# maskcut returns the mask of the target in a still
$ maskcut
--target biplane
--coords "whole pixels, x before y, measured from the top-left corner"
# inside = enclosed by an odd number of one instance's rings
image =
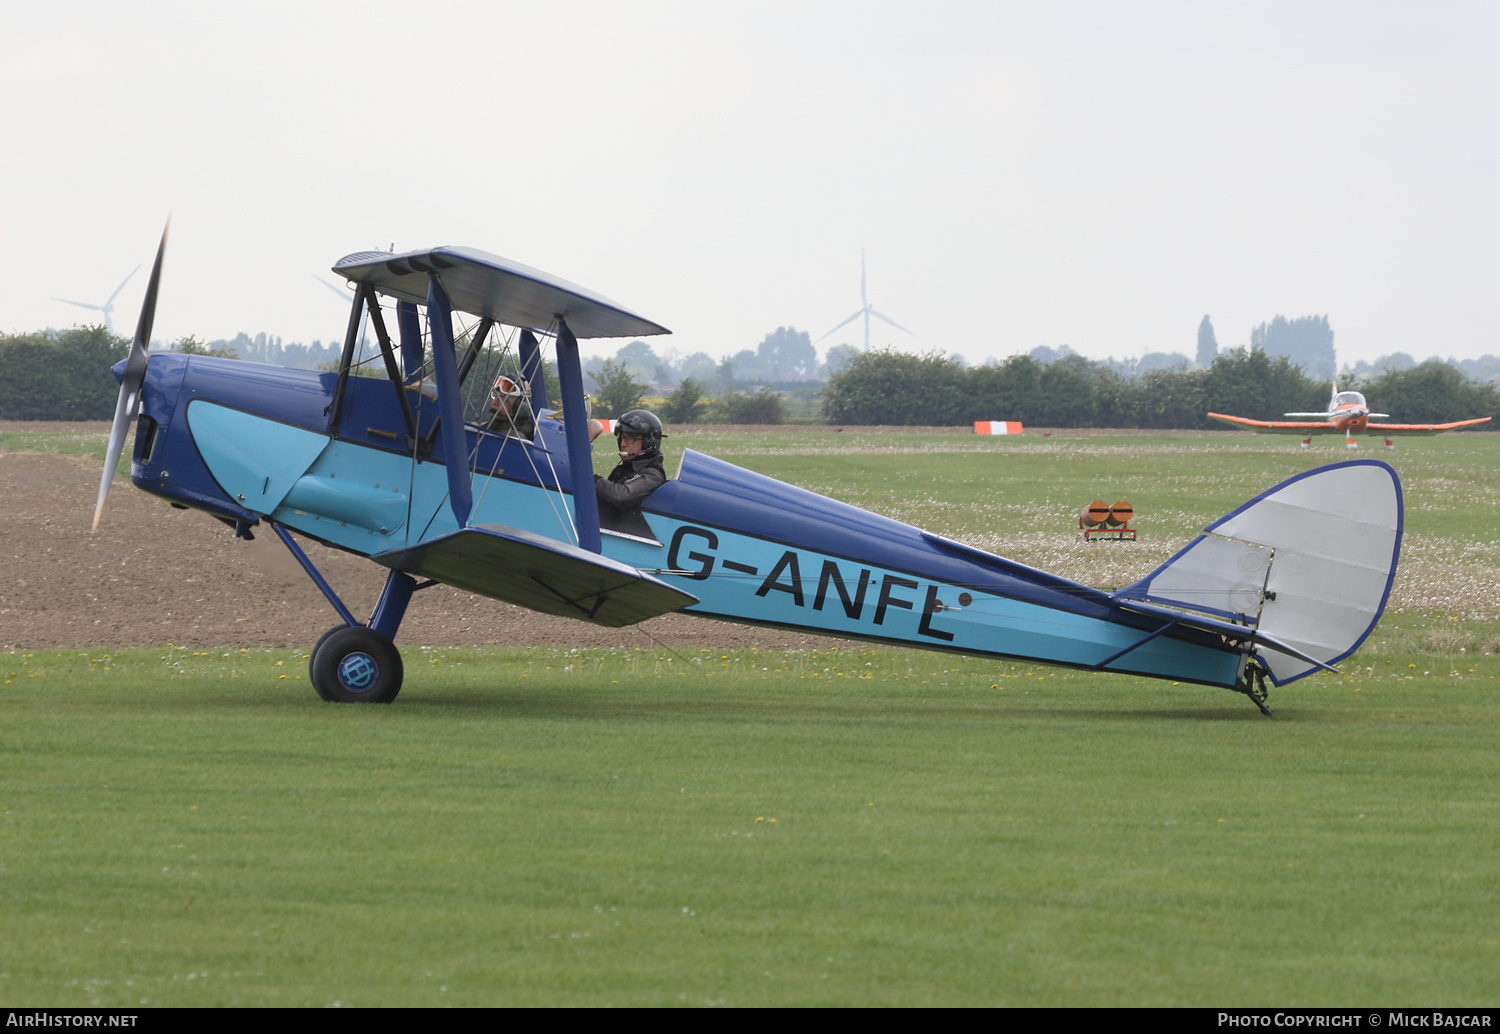
[[[1294,412],[1282,414],[1295,420],[1284,421],[1261,421],[1209,412],[1208,417],[1238,428],[1251,429],[1258,433],[1295,434],[1302,436],[1301,449],[1309,448],[1315,435],[1343,433],[1346,439],[1346,448],[1352,450],[1359,446],[1355,438],[1359,434],[1383,435],[1385,449],[1394,449],[1393,437],[1405,435],[1430,435],[1489,422],[1491,418],[1487,417],[1437,424],[1400,424],[1378,423],[1371,421],[1388,418],[1388,414],[1372,412],[1363,394],[1356,391],[1339,391],[1335,380],[1327,412],[1313,413]]]
[[[1376,461],[1348,461],[1310,471],[1277,485],[1220,519],[1144,580],[1113,592],[1083,585],[687,449],[678,470],[633,513],[601,512],[595,495],[578,340],[665,334],[665,328],[583,287],[498,256],[463,247],[350,254],[332,266],[354,289],[338,370],[297,370],[188,354],[147,353],[166,240],[163,235],[129,357],[114,367],[121,386],[95,517],[96,528],[127,431],[135,423],[131,481],[174,505],[204,511],[245,537],[267,528],[284,542],[340,617],[309,651],[311,685],[329,701],[389,702],[402,688],[403,668],[394,640],[413,596],[439,583],[550,614],[616,627],[671,612],[938,650],[1218,686],[1245,693],[1268,715],[1267,689],[1327,669],[1356,649],[1381,617],[1396,569],[1402,532],[1402,492],[1394,470]],[[389,570],[369,618],[362,622],[318,571],[292,533],[363,556]],[[536,426],[531,438],[493,432],[482,421],[494,357],[528,386]],[[543,361],[554,362],[561,398],[549,398]],[[373,330],[369,357],[356,347]]]

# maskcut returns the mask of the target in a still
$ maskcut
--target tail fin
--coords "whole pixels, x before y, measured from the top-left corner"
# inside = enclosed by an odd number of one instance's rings
[[[1204,533],[1146,578],[1118,592],[1116,596],[1157,602],[1223,617],[1255,627],[1259,632],[1329,665],[1348,656],[1366,639],[1384,611],[1396,570],[1403,527],[1403,497],[1397,473],[1383,461],[1359,460],[1323,466],[1283,482],[1204,528]],[[1318,670],[1318,665],[1282,652],[1265,652],[1260,657],[1275,684],[1282,685]]]

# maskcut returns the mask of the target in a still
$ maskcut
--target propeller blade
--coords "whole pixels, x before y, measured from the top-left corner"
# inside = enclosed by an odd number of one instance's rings
[[[124,445],[125,435],[138,407],[139,395],[131,392],[122,384],[112,425],[91,532],[96,533],[110,486]]]
[[[131,422],[139,413],[140,393],[147,366],[149,345],[157,300],[161,269],[170,219],[161,238],[123,376],[110,436],[91,533],[96,532],[116,467],[123,449],[125,437]]]
[[[164,229],[154,262],[142,308],[138,321],[126,375],[128,381],[131,369],[137,369],[143,374],[146,361],[146,353],[149,347],[158,295],[160,275],[166,242],[170,224],[170,219]]]
[[[103,310],[104,306],[97,305],[53,297],[53,300],[77,306],[82,308],[99,311]]]

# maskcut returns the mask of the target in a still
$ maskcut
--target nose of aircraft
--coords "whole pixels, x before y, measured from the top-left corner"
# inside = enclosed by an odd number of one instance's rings
[[[167,233],[164,228],[128,358],[112,367],[112,372],[121,385],[111,429],[92,528],[96,533],[114,472],[123,448],[125,434],[139,411],[141,386],[144,380],[148,358],[147,354],[153,323]]]

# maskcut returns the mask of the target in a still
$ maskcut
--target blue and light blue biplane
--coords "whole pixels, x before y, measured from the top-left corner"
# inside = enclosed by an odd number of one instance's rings
[[[662,327],[587,289],[503,258],[465,247],[348,255],[332,268],[355,288],[338,372],[304,371],[187,354],[147,354],[166,240],[164,233],[129,357],[115,367],[121,388],[94,520],[96,528],[128,428],[136,423],[131,481],[174,505],[206,511],[244,536],[268,526],[296,557],[342,619],[318,639],[309,656],[312,686],[327,701],[389,702],[402,687],[402,662],[393,641],[414,593],[440,583],[543,612],[616,627],[672,611],[858,639],[1219,686],[1247,694],[1266,714],[1267,683],[1284,684],[1330,666],[1353,652],[1378,622],[1394,579],[1402,532],[1402,493],[1395,472],[1383,462],[1353,461],[1321,467],[1279,484],[1219,520],[1150,576],[1117,592],[1090,588],[687,449],[679,470],[634,513],[601,512],[595,496],[578,339],[666,334]],[[390,570],[368,622],[361,622],[317,570],[290,532],[372,559]],[[484,407],[496,372],[499,368],[528,386],[537,429],[531,438],[489,430]],[[550,344],[562,398],[549,399],[543,369]]]

